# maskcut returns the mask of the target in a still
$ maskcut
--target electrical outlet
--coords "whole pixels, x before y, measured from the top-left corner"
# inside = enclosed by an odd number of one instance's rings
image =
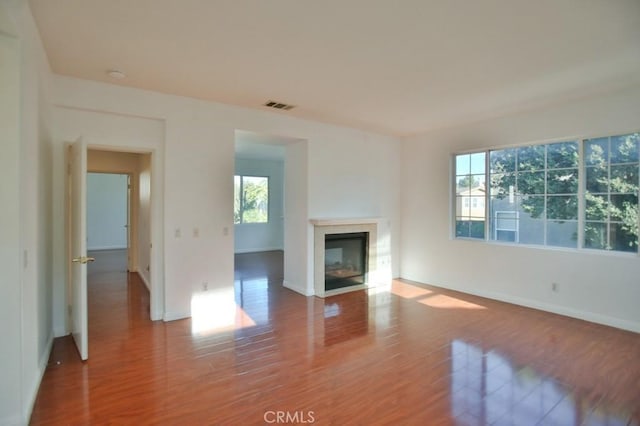
[[[552,282],[551,284],[551,288],[553,292],[559,292],[559,284],[555,282]]]
[[[228,227],[224,227],[223,230],[223,234],[224,236],[228,236],[229,232],[229,228]]]
[[[180,228],[176,228],[174,234],[175,238],[180,238],[181,236],[181,230]]]
[[[208,291],[208,282],[204,282],[203,281],[202,286],[203,291]]]

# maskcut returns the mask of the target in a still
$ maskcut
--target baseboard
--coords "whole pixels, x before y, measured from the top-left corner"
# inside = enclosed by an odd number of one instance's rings
[[[29,398],[25,407],[23,423],[25,424],[29,424],[30,419],[35,403],[41,382],[45,373],[48,362],[51,352],[54,338],[51,334],[48,339],[46,347],[38,362],[38,370],[36,379],[32,386],[32,388],[29,393]]]
[[[88,246],[87,251],[97,251],[116,250],[127,249],[127,246],[118,245],[116,246],[107,246],[89,247]]]
[[[190,312],[187,313],[183,312],[165,312],[164,316],[163,317],[163,321],[167,322],[172,321],[190,318],[191,316]]]
[[[242,249],[238,249],[234,250],[234,254],[258,253],[262,252],[275,251],[283,251],[283,247],[266,247],[264,248],[256,248]]]
[[[297,286],[291,284],[287,281],[283,279],[283,285],[284,287],[296,292],[305,296],[312,296],[313,292],[308,289]]]
[[[150,284],[144,275],[138,270],[135,271],[145,285],[148,291],[151,292],[151,288]]]
[[[496,299],[502,301],[561,315],[608,326],[638,333],[640,333],[640,323],[610,316],[571,308],[542,302],[533,301],[526,299],[508,295],[501,299]]]
[[[471,289],[453,286],[447,286],[439,285],[439,287],[481,297],[526,307],[582,320],[638,333],[640,333],[640,323],[610,316],[586,311],[579,310],[563,306],[541,302],[507,294],[494,292],[479,291]],[[418,280],[413,281],[420,282]]]
[[[61,337],[65,336],[69,334],[65,328],[55,327],[53,331],[53,336],[54,338]]]

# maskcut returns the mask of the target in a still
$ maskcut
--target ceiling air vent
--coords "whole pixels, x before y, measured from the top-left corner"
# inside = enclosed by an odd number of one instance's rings
[[[270,100],[263,105],[265,106],[281,110],[290,110],[294,108],[295,107],[294,105],[290,105]]]

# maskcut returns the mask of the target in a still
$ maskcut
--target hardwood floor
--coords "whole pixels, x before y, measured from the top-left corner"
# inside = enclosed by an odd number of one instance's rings
[[[227,425],[276,424],[363,425],[502,424],[525,425],[640,425],[640,335],[411,282],[395,280],[390,291],[353,292],[324,299],[304,297],[282,287],[282,254],[277,252],[236,256],[235,310],[217,302],[231,294],[210,289],[194,307],[200,318],[163,323],[149,321],[149,294],[137,275],[124,272],[123,266],[101,269],[97,261],[90,278],[90,359],[82,364],[69,337],[56,339],[32,416],[32,424],[108,424]]]

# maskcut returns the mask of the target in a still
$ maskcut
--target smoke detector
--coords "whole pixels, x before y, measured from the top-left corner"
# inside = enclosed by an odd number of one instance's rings
[[[107,71],[107,75],[112,78],[115,79],[124,79],[126,76],[127,75],[123,72],[119,70],[113,69]]]
[[[287,110],[287,111],[292,109],[296,107],[295,106],[271,100],[270,100],[265,103],[262,105],[272,108],[282,110]]]

